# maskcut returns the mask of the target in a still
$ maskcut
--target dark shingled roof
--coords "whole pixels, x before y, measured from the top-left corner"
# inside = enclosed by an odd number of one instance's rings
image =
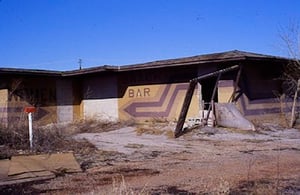
[[[279,61],[286,62],[291,60],[291,59],[280,57],[260,54],[242,51],[236,50],[232,50],[234,51],[230,51],[219,53],[207,54],[173,59],[154,61],[152,62],[121,66],[113,66],[107,65],[90,68],[83,69],[79,70],[66,71],[62,72],[58,71],[36,70],[24,69],[18,69],[0,68],[0,74],[5,73],[26,74],[43,75],[60,76],[58,75],[65,76],[71,76],[102,72],[117,72],[137,70],[150,69],[168,67],[181,66],[210,63],[226,62],[244,60],[258,60]]]
[[[0,74],[10,74],[25,75],[29,75],[46,76],[61,76],[63,72],[59,71],[41,70],[35,69],[27,69],[9,68],[0,68]]]
[[[140,69],[147,68],[159,67],[172,66],[177,66],[195,64],[213,63],[218,62],[224,62],[242,60],[277,60],[286,61],[290,59],[285,58],[268,55],[259,54],[255,53],[241,51],[237,50],[232,50],[234,51],[230,51],[219,53],[207,54],[181,58],[165,60],[161,60],[147,63],[139,64],[124,66],[120,69],[127,70],[125,69],[140,68]]]

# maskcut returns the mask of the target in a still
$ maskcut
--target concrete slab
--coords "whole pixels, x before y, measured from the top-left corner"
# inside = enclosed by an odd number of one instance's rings
[[[120,129],[112,131],[99,133],[84,133],[74,136],[74,138],[80,140],[85,139],[87,140],[101,150],[111,151],[115,151],[126,154],[132,154],[138,151],[149,151],[162,150],[172,152],[177,151],[184,150],[184,143],[179,141],[182,139],[170,139],[164,135],[155,135],[147,134],[137,135],[136,128],[134,127],[125,127]]]

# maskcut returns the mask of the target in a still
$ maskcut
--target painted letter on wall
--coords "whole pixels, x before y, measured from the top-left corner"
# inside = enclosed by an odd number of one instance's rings
[[[177,84],[167,84],[153,85],[133,86],[129,86],[126,91],[123,97],[119,98],[119,118],[122,120],[127,120],[131,119],[140,120],[148,120],[152,118],[164,118],[170,120],[175,120],[178,118],[188,85],[188,83],[179,83]],[[196,95],[197,93],[195,91],[194,95],[191,108],[188,114],[190,116],[197,116],[199,108],[197,101]]]

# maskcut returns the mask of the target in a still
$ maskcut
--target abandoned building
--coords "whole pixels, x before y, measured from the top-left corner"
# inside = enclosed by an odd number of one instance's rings
[[[41,124],[70,122],[81,119],[122,120],[132,120],[145,121],[157,118],[162,118],[173,122],[178,119],[190,80],[199,76],[236,65],[241,68],[222,74],[219,79],[212,77],[200,80],[194,91],[187,117],[198,117],[200,109],[206,109],[212,98],[213,89],[217,86],[216,94],[213,98],[214,102],[235,102],[241,113],[247,118],[273,115],[284,111],[279,96],[284,93],[280,79],[284,66],[288,64],[290,59],[235,50],[232,51],[167,60],[163,60],[140,64],[121,66],[103,66],[71,71],[55,71],[24,69],[0,68],[0,119],[2,126],[26,120],[25,107],[32,106],[36,107],[36,111],[33,115],[35,122]]]

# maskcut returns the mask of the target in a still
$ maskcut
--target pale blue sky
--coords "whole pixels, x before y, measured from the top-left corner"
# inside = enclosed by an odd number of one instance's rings
[[[210,53],[227,51],[234,49],[273,55],[286,56],[286,52],[280,48],[279,28],[300,21],[300,0],[294,0],[0,0],[0,67],[59,70],[70,70],[78,68],[78,59],[82,58],[82,64],[84,68],[102,65],[123,65]]]

